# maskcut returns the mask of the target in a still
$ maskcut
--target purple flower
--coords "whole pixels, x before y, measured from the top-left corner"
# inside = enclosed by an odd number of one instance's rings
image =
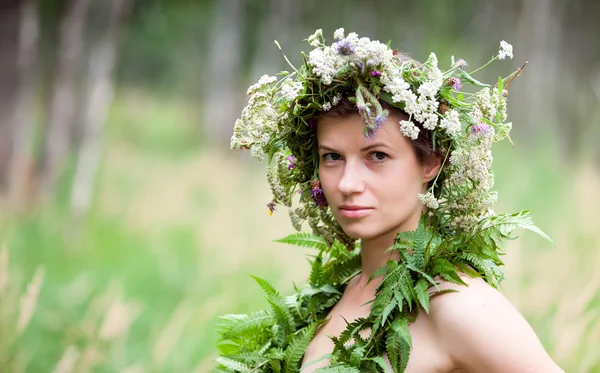
[[[472,135],[484,135],[489,131],[490,127],[490,126],[484,123],[480,123],[482,124],[471,126],[470,131]]]
[[[311,195],[316,204],[320,207],[324,207],[328,206],[328,203],[321,188],[317,187],[316,188],[312,188],[311,193]]]
[[[377,115],[374,119],[375,124],[377,128],[383,124],[387,119],[388,118],[384,115]]]
[[[468,67],[468,65],[465,60],[461,59],[458,59],[456,62],[456,64],[458,64],[462,70],[465,70],[466,67]]]
[[[459,91],[461,87],[461,80],[459,78],[455,78],[455,83],[454,81],[453,87],[455,91]]]
[[[381,76],[381,72],[377,70],[373,70],[371,73],[372,78],[373,77],[377,77]]]
[[[453,87],[454,90],[459,91],[461,87],[461,81],[459,78],[455,77],[451,77],[446,81],[446,85],[450,87]]]
[[[290,155],[291,156],[287,156],[286,159],[291,163],[288,166],[288,170],[290,170],[294,168],[295,167],[294,158],[294,157]]]
[[[347,39],[343,39],[333,44],[333,46],[337,52],[338,54],[345,55],[349,55],[353,54],[355,50],[353,45],[346,40]]]

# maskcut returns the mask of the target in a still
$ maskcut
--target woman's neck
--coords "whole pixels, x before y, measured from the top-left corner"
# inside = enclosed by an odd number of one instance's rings
[[[420,212],[407,221],[403,225],[372,239],[363,239],[361,243],[361,259],[362,263],[361,274],[359,281],[359,285],[365,287],[371,276],[376,270],[385,265],[388,260],[400,260],[399,253],[395,251],[386,252],[387,249],[393,245],[397,234],[402,231],[416,230],[418,224],[421,212]],[[379,284],[382,279],[374,279],[374,284]]]
[[[394,251],[385,252],[389,247],[393,245],[395,235],[391,237],[383,237],[372,240],[363,240],[361,243],[361,260],[362,264],[360,280],[359,281],[359,285],[366,286],[372,274],[379,268],[385,265],[388,260],[399,260],[399,256],[398,252]],[[374,282],[379,283],[380,279]]]

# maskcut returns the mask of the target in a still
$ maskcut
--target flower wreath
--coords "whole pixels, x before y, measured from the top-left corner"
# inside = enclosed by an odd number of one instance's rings
[[[390,115],[381,102],[406,112],[409,118],[398,123],[405,137],[416,140],[421,131],[428,131],[434,147],[443,157],[442,167],[425,194],[417,195],[429,212],[423,214],[415,231],[399,233],[390,249],[399,252],[400,261],[389,261],[371,277],[382,276],[369,317],[352,321],[339,337],[332,337],[335,347],[332,353],[322,357],[330,360],[330,366],[319,370],[325,372],[387,371],[382,354],[387,353],[394,373],[406,369],[411,346],[409,325],[421,309],[428,313],[430,296],[440,293],[435,276],[463,285],[459,272],[478,277],[497,287],[502,279],[501,243],[518,227],[529,229],[549,239],[529,218],[529,211],[499,215],[491,210],[498,196],[490,190],[493,184],[491,147],[493,143],[507,138],[512,126],[506,122],[507,89],[525,65],[505,78],[500,77],[494,86],[477,81],[472,74],[498,59],[513,58],[512,46],[502,40],[499,51],[487,64],[469,73],[465,60],[452,58],[449,70],[441,71],[434,52],[422,65],[379,42],[337,29],[332,46],[325,45],[321,29],[307,39],[313,49],[307,57],[303,52],[304,65],[297,69],[285,57],[294,72],[283,71],[278,78],[266,75],[248,89],[249,101],[236,123],[230,146],[235,149],[249,149],[258,160],[268,157],[267,177],[274,197],[267,205],[271,214],[279,204],[288,207],[293,226],[299,231],[306,220],[314,233],[296,233],[279,241],[317,249],[308,283],[291,296],[283,297],[265,280],[255,278],[266,294],[271,310],[247,315],[224,316],[218,371],[227,372],[296,372],[306,349],[318,327],[338,300],[349,280],[360,271],[360,242],[347,236],[332,216],[318,179],[315,121],[344,97],[354,103],[365,124],[364,133],[369,138]],[[479,89],[472,94],[462,89],[467,83]],[[370,338],[361,338],[359,331],[371,329]]]

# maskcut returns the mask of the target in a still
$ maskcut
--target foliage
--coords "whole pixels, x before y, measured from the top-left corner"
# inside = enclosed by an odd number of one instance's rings
[[[423,311],[429,313],[430,296],[442,293],[435,278],[439,277],[454,283],[464,284],[458,272],[485,279],[493,287],[498,286],[503,276],[500,266],[502,262],[499,257],[500,245],[516,228],[526,228],[544,234],[531,223],[528,210],[517,214],[492,216],[481,220],[471,235],[455,235],[444,238],[433,230],[429,216],[423,213],[416,231],[400,232],[390,250],[397,251],[401,259],[397,261],[390,260],[370,277],[384,276],[382,282],[378,285],[368,318],[359,318],[348,323],[346,329],[337,337],[333,336],[334,350],[328,357],[331,366],[316,370],[322,372],[345,371],[387,371],[387,365],[380,357],[386,352],[394,372],[402,372],[406,369],[412,344],[409,324]],[[360,261],[352,261],[360,256],[360,247],[344,255],[335,249],[340,243],[329,246],[323,238],[306,233],[297,233],[278,241],[318,249],[318,253],[311,263],[311,271],[308,283],[293,295],[286,297],[281,296],[270,283],[262,279],[254,277],[265,293],[271,310],[248,315],[229,315],[223,317],[224,323],[220,331],[222,338],[218,346],[221,356],[217,361],[221,372],[297,372],[300,368],[300,362],[318,326],[326,321],[328,313],[338,300],[350,278],[341,281],[335,272],[338,262],[351,273],[360,270]],[[364,339],[359,333],[370,329],[370,336]]]

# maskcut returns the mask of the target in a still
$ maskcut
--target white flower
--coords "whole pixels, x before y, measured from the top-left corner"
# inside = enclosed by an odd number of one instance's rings
[[[431,191],[424,194],[418,194],[418,197],[421,202],[422,203],[426,206],[431,209],[437,209],[439,206],[439,202],[433,195]]]
[[[433,112],[427,114],[424,121],[423,122],[423,127],[426,129],[430,130],[434,130],[436,127],[438,123],[438,117],[437,113]]]
[[[311,46],[316,47],[318,47],[320,43],[320,39],[324,36],[323,35],[322,29],[317,29],[314,34],[313,34],[308,38],[308,42]]]
[[[314,74],[321,77],[321,81],[326,85],[331,84],[334,76],[343,62],[338,54],[333,52],[330,46],[322,49],[314,49],[309,54],[309,63],[312,67],[312,70]]]
[[[452,136],[459,132],[461,128],[461,125],[458,111],[452,109],[447,112],[445,117],[440,121],[440,127],[446,130],[446,134],[447,133]]]
[[[253,85],[249,87],[247,91],[247,95],[249,95],[253,93],[263,87],[276,81],[277,79],[276,77],[267,75],[263,75],[256,84]]]
[[[339,94],[335,96],[334,96],[331,103],[333,105],[331,106],[336,106],[339,102],[341,99],[341,95]]]
[[[510,57],[512,60],[513,56],[513,49],[512,45],[503,40],[500,43],[500,49],[498,54],[498,58],[501,59],[505,59],[505,57]]]
[[[294,82],[290,83],[287,83],[282,85],[281,89],[281,93],[284,98],[290,101],[292,101],[296,99],[296,98],[300,93],[303,88],[303,86],[302,82]]]
[[[403,120],[399,122],[401,131],[403,135],[414,140],[416,140],[418,137],[420,131],[418,127],[417,127],[410,121]]]
[[[332,106],[333,105],[329,102],[322,104],[322,109],[323,111],[327,111],[331,109]]]
[[[338,28],[334,33],[334,39],[336,40],[340,40],[344,38],[344,28]]]

